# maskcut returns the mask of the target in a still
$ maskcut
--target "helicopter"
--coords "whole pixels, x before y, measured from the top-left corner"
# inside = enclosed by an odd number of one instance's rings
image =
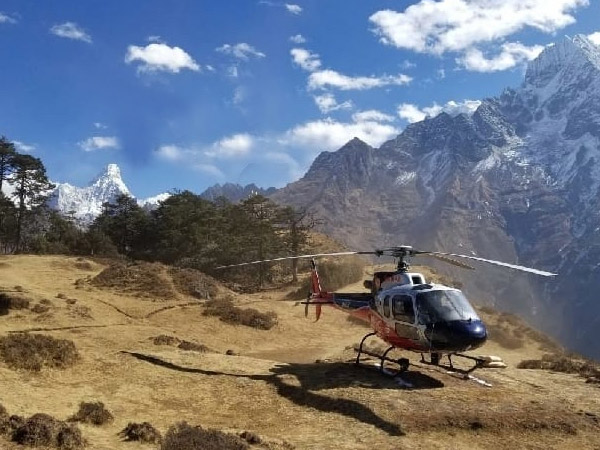
[[[420,353],[422,363],[443,367],[461,374],[466,378],[476,369],[486,367],[506,367],[499,357],[477,357],[462,353],[479,348],[486,342],[488,335],[485,325],[461,290],[440,284],[428,283],[423,274],[410,271],[409,258],[417,256],[429,256],[458,267],[473,270],[472,266],[456,259],[476,261],[553,278],[557,274],[527,267],[473,256],[432,251],[415,250],[412,246],[403,245],[370,251],[353,251],[307,255],[290,256],[218,267],[220,269],[295,259],[311,259],[310,291],[304,304],[306,317],[310,306],[316,307],[316,321],[321,317],[323,306],[331,306],[369,324],[373,330],[363,337],[358,347],[355,363],[359,366],[362,353],[378,358],[380,371],[384,373],[384,363],[389,362],[398,366],[398,373],[406,371],[410,364],[408,358],[393,359],[387,356],[394,348]],[[397,260],[395,271],[378,271],[373,274],[373,280],[364,280],[364,287],[371,291],[360,293],[343,293],[327,292],[322,289],[315,259],[322,257],[340,256],[359,255],[391,256]],[[372,336],[377,336],[389,345],[385,352],[378,354],[364,348],[365,341]],[[474,363],[469,369],[455,368],[451,357],[466,358]],[[442,364],[442,356],[447,356],[448,365]]]

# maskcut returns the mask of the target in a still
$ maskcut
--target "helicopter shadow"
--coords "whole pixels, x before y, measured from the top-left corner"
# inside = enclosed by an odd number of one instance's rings
[[[398,389],[398,384],[393,378],[382,375],[374,369],[356,368],[345,362],[300,364],[295,363],[278,365],[270,369],[270,374],[258,375],[236,374],[190,367],[181,366],[154,356],[135,352],[121,351],[139,360],[168,369],[186,373],[194,373],[209,376],[226,376],[267,382],[276,388],[278,394],[298,405],[315,409],[323,412],[340,414],[374,426],[392,436],[401,436],[405,434],[400,424],[388,421],[378,415],[370,408],[354,400],[332,397],[314,392],[328,389],[343,388]],[[402,374],[402,379],[419,389],[427,389],[443,387],[443,383],[419,372],[408,371]],[[300,385],[289,384],[284,381],[292,376],[296,377]]]

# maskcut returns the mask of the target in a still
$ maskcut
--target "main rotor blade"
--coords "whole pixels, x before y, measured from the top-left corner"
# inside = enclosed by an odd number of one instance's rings
[[[424,254],[424,256],[430,256],[439,260],[453,265],[459,267],[470,270],[475,270],[475,268],[463,262],[455,260],[445,256],[434,254]]]
[[[485,259],[483,258],[465,255],[448,253],[438,252],[419,251],[415,251],[414,254],[417,255],[435,255],[455,257],[468,259],[483,262],[499,266],[506,267],[513,269],[536,274],[538,275],[550,277],[553,276],[557,276],[557,274],[544,271],[523,266],[511,264],[494,260]]]
[[[341,256],[350,255],[371,254],[375,254],[375,252],[369,251],[370,252],[352,251],[347,252],[325,253],[307,255],[303,255],[283,257],[264,260],[254,261],[245,263],[235,264],[223,266],[216,267],[216,269],[222,269],[226,268],[235,267],[258,264],[265,262],[274,262],[293,259],[300,259],[321,257],[328,256]]]

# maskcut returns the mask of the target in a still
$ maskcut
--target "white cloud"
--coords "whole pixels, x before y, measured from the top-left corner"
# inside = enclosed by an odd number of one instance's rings
[[[343,109],[351,109],[353,105],[351,101],[346,101],[340,104],[337,101],[333,94],[329,93],[326,93],[322,95],[318,95],[313,97],[315,102],[319,109],[323,113],[328,113],[332,111]]]
[[[587,36],[595,45],[600,45],[600,31],[591,34]]]
[[[446,77],[446,73],[444,68],[441,68],[437,70],[436,74],[438,79],[444,79]]]
[[[309,122],[299,125],[287,131],[280,142],[286,145],[308,148],[314,152],[325,150],[336,150],[354,137],[357,137],[373,146],[378,146],[397,135],[400,131],[392,125],[372,120],[358,121],[347,123],[336,121],[330,118]]]
[[[84,151],[89,152],[97,150],[110,149],[120,149],[120,144],[118,138],[113,136],[94,136],[82,141],[78,144]]]
[[[79,40],[88,43],[92,43],[91,36],[83,30],[80,26],[73,22],[67,22],[57,25],[51,26],[50,33],[60,37],[76,40]]]
[[[299,48],[293,48],[290,52],[293,59],[293,62],[299,66],[303,69],[310,72],[317,70],[321,67],[321,62],[318,54],[313,53],[305,49]]]
[[[17,23],[17,19],[7,14],[0,12],[0,24],[2,23],[15,24]]]
[[[410,123],[418,122],[425,119],[427,117],[434,117],[443,112],[445,112],[453,116],[463,113],[470,114],[474,113],[481,103],[479,100],[465,100],[462,102],[450,101],[443,105],[439,105],[436,103],[428,107],[420,108],[413,104],[403,103],[398,106],[398,113],[399,117],[406,120]]]
[[[232,78],[238,78],[239,76],[239,71],[237,66],[236,65],[232,65],[227,68],[227,75]]]
[[[241,86],[239,86],[235,88],[233,98],[232,100],[233,104],[237,106],[244,102],[247,96],[247,92],[245,88]]]
[[[189,54],[179,47],[170,47],[163,43],[151,43],[144,47],[129,45],[125,59],[126,64],[138,61],[142,63],[138,66],[138,72],[146,72],[165,71],[173,73],[178,73],[183,69],[188,69],[194,71],[199,71],[200,67]]]
[[[457,63],[468,70],[480,72],[491,72],[505,70],[514,67],[518,64],[529,61],[536,58],[545,47],[538,45],[528,47],[518,42],[510,42],[502,44],[500,53],[488,59],[479,49],[473,48],[466,51],[463,57],[456,59]]]
[[[289,40],[294,43],[297,44],[302,44],[307,42],[305,37],[304,36],[300,34],[297,34],[293,36],[290,36]]]
[[[189,151],[183,148],[176,145],[171,144],[169,145],[164,145],[158,148],[155,152],[158,157],[165,160],[174,162],[183,160],[185,156]]]
[[[147,38],[148,43],[149,42],[161,43],[165,43],[159,35],[152,35]]]
[[[416,64],[408,60],[404,60],[401,64],[401,68],[405,69],[409,69],[417,67],[416,66]]]
[[[335,88],[343,90],[363,90],[392,85],[405,85],[411,82],[412,78],[406,75],[402,74],[395,76],[390,76],[386,75],[378,77],[373,76],[367,77],[351,77],[332,70],[321,70],[323,71],[314,72],[309,75],[308,86],[309,90],[331,88]]]
[[[106,129],[108,128],[107,125],[104,124],[99,122],[96,122],[93,124],[96,129]]]
[[[266,55],[247,43],[239,43],[232,45],[228,44],[224,44],[224,45],[215,49],[217,51],[224,54],[230,55],[238,59],[247,60],[251,57],[264,58]]]
[[[20,151],[28,153],[33,151],[37,148],[36,147],[35,145],[26,144],[26,143],[19,141],[15,140],[13,141],[12,141],[17,150]]]
[[[247,155],[249,154],[254,145],[254,139],[250,134],[242,133],[226,137],[212,144],[212,146],[204,152],[205,156],[220,158],[234,158]]]
[[[497,41],[526,28],[534,28],[547,33],[551,33],[574,23],[576,19],[570,14],[578,8],[589,5],[589,0],[442,0],[438,1],[422,0],[401,12],[386,10],[378,11],[368,19],[375,25],[375,33],[379,36],[382,43],[405,49],[436,54],[442,54],[448,51],[460,51],[468,49],[478,44]]]
[[[416,105],[407,103],[403,103],[398,106],[398,113],[399,117],[406,120],[410,123],[418,122],[424,119],[428,115],[424,111],[420,110]]]
[[[396,119],[392,116],[384,113],[380,111],[374,110],[367,110],[365,111],[359,111],[352,115],[352,119],[356,122],[374,121],[379,122],[391,122]]]
[[[285,6],[288,11],[289,12],[295,15],[300,15],[303,10],[299,5],[293,4],[287,4],[286,2]]]
[[[224,178],[225,176],[223,172],[217,167],[214,165],[210,164],[196,163],[198,164],[194,164],[191,166],[194,170],[219,178]]]

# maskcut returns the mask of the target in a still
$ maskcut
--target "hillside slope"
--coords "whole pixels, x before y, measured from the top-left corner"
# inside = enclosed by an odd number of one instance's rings
[[[202,314],[205,302],[179,293],[162,297],[159,290],[138,294],[94,285],[88,281],[104,269],[101,263],[66,257],[6,256],[0,258],[0,290],[8,295],[22,296],[30,300],[30,309],[12,310],[0,318],[0,336],[28,331],[74,341],[82,359],[70,369],[43,369],[39,374],[15,370],[0,361],[0,402],[10,413],[27,416],[42,411],[63,420],[75,412],[80,401],[102,401],[115,416],[114,422],[105,426],[79,425],[90,449],[153,448],[157,446],[123,442],[116,434],[130,422],[148,421],[164,433],[169,426],[181,420],[229,431],[249,430],[260,435],[264,443],[254,448],[342,449],[453,448],[596,448],[600,432],[600,397],[598,388],[579,376],[515,368],[521,360],[541,357],[545,343],[520,330],[521,342],[509,350],[493,340],[481,350],[483,354],[501,354],[510,367],[500,371],[480,371],[479,376],[495,385],[491,388],[455,378],[441,370],[418,364],[418,355],[408,354],[414,364],[404,378],[414,384],[414,389],[403,389],[392,379],[380,376],[375,370],[353,367],[351,348],[369,329],[349,322],[344,314],[327,309],[318,323],[305,319],[303,307],[283,300],[285,291],[272,291],[250,295],[237,295],[219,286],[217,295],[230,296],[236,305],[277,312],[278,324],[269,331],[228,324]],[[186,351],[167,345],[154,345],[153,338],[165,334],[209,347],[209,352]],[[513,327],[497,314],[488,311],[486,319],[507,329]],[[33,307],[44,299],[49,311],[35,313]],[[4,441],[3,448],[22,448]]]

